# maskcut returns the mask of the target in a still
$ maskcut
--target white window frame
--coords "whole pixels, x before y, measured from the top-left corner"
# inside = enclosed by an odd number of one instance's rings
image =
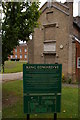
[[[77,57],[77,68],[80,68],[80,57]]]
[[[13,55],[11,55],[11,60],[13,57]]]
[[[15,52],[17,52],[17,49],[15,49]]]
[[[25,60],[27,57],[26,53],[24,56]],[[25,56],[26,56],[26,57],[25,58]]]
[[[15,58],[17,58],[17,54],[16,53]]]
[[[20,55],[20,59],[22,59],[22,55]]]
[[[25,52],[27,52],[27,49],[25,47]]]
[[[20,47],[20,52],[22,52],[22,49]]]

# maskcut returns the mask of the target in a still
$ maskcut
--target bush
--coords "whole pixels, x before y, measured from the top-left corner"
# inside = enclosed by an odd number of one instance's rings
[[[62,73],[62,82],[65,83],[63,82],[70,84],[72,83],[72,79],[70,77],[66,78],[68,77],[65,77],[64,73]]]
[[[65,77],[63,73],[62,74],[62,82],[65,82]]]
[[[67,84],[71,84],[72,80],[71,78],[68,78],[67,82],[69,83]]]

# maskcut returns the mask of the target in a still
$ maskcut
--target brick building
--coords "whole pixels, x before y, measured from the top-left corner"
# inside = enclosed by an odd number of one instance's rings
[[[52,62],[53,64],[57,62],[62,64],[62,71],[66,77],[72,78],[73,81],[76,80],[76,68],[75,70],[76,62],[76,48],[75,44],[73,44],[73,9],[73,3],[71,2],[60,3],[58,2],[53,2],[50,4],[49,4],[46,2],[41,8],[41,14],[39,20],[38,19],[39,24],[39,28],[35,28],[34,31],[33,36],[33,40],[28,42],[29,46],[29,63],[47,63],[51,64]]]
[[[27,44],[23,44],[25,43],[21,44],[14,49],[13,50],[13,55],[11,55],[9,59],[18,59],[28,61],[28,49]]]
[[[74,18],[73,27],[74,28],[73,31],[73,40],[75,41],[73,41],[76,47],[76,54],[75,52],[76,56],[76,75],[77,79],[79,79],[80,73],[80,17],[78,16]]]

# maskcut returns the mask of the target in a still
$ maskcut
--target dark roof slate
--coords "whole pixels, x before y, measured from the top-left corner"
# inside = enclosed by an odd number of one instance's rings
[[[74,17],[74,19],[73,23],[79,28],[80,28],[80,16],[76,16],[78,17]]]

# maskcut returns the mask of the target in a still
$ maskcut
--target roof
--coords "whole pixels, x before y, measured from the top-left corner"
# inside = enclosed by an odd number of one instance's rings
[[[67,15],[69,16],[69,7],[63,3],[57,2],[52,2],[49,6],[48,2],[45,2],[44,4],[40,9],[42,13],[47,9],[47,8],[52,7]]]
[[[80,43],[80,38],[75,35],[73,35],[73,42],[76,41],[79,43]]]
[[[80,16],[75,17],[72,19],[74,19],[73,24],[76,25],[80,30]]]

